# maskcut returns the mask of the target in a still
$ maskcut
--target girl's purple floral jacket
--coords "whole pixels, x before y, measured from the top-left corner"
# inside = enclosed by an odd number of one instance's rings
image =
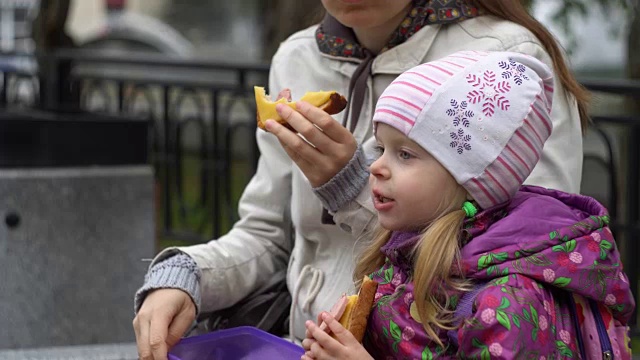
[[[413,303],[413,289],[410,254],[417,241],[416,234],[395,233],[382,250],[387,258],[384,266],[371,277],[380,283],[364,344],[375,359],[423,359],[446,358],[499,359],[538,359],[581,358],[568,297],[571,292],[596,301],[609,336],[612,340],[611,348],[615,359],[630,359],[626,325],[635,307],[627,277],[624,273],[617,248],[608,225],[609,219],[605,208],[592,198],[534,187],[523,187],[508,205],[484,211],[465,223],[462,253],[463,269],[467,277],[488,285],[477,293],[470,318],[463,319],[457,331],[459,347],[454,345],[444,330],[439,333],[444,349],[426,337]],[[586,302],[577,301],[576,312],[580,327],[591,313]],[[588,338],[583,340],[588,352],[599,353],[599,342]],[[460,294],[453,294],[452,302],[455,307]]]

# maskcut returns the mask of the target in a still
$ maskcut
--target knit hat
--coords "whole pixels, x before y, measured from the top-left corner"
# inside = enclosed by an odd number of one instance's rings
[[[506,202],[517,192],[540,158],[545,141],[551,135],[552,125],[550,115],[553,91],[553,78],[550,69],[537,59],[524,54],[508,52],[485,52],[466,51],[455,53],[444,58],[417,66],[403,73],[388,86],[379,99],[373,118],[374,125],[385,123],[399,130],[435,157],[470,194],[483,209]]]

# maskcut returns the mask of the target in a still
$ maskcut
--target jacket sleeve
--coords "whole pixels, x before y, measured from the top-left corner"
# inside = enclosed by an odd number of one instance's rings
[[[345,231],[350,233],[356,238],[362,237],[364,233],[367,234],[370,226],[375,219],[375,213],[372,207],[368,185],[369,172],[368,167],[370,162],[364,152],[362,146],[359,146],[350,162],[337,174],[328,182],[320,187],[314,188],[314,192],[321,201],[323,205],[334,217],[334,222]]]
[[[208,312],[226,308],[236,303],[264,284],[278,271],[286,268],[293,244],[287,237],[285,229],[290,226],[285,213],[289,209],[291,196],[291,174],[292,162],[274,136],[258,128],[257,133],[257,143],[261,154],[256,172],[243,192],[238,207],[240,219],[226,235],[205,244],[176,248],[165,249],[152,261],[152,266],[159,261],[177,252],[181,252],[191,257],[196,263],[200,272],[201,311]],[[269,89],[276,92],[286,86],[286,79],[281,78],[285,73],[274,57],[269,79]]]
[[[134,299],[134,312],[138,312],[147,295],[152,291],[158,289],[169,288],[182,290],[190,296],[196,307],[196,313],[200,313],[200,306],[201,300],[199,288],[199,281],[200,275],[195,261],[185,254],[179,253],[174,256],[169,257],[157,263],[151,267],[145,277],[145,281],[143,285],[136,293]]]
[[[372,137],[360,146],[359,150],[362,160],[357,163],[361,164],[350,171],[357,174],[353,177],[363,181],[351,181],[352,187],[347,201],[342,202],[336,210],[331,212],[334,217],[334,222],[342,229],[347,232],[351,233],[354,238],[359,239],[370,237],[372,231],[377,219],[377,214],[373,206],[370,188],[368,183],[369,171],[368,167],[373,160],[373,148],[376,140]]]
[[[554,85],[554,92],[551,115],[553,127],[551,135],[545,143],[540,161],[533,170],[532,174],[526,179],[525,184],[534,185],[560,190],[571,193],[579,193],[582,174],[583,152],[583,141],[579,114],[576,100],[570,93],[566,92],[559,79],[555,76]],[[530,55],[542,61],[553,70],[553,64],[547,52],[537,43],[528,40],[506,50]]]
[[[552,333],[551,318],[534,289],[521,289],[506,285],[495,285],[491,284],[485,289],[480,291],[475,300],[475,308],[470,318],[466,319],[458,331],[458,358],[487,359],[512,359],[539,358],[559,353],[557,347],[563,348],[562,344],[556,344],[555,337]]]
[[[325,208],[334,213],[348,202],[354,200],[359,194],[365,186],[368,180],[369,174],[367,161],[361,146],[359,146],[347,165],[326,183],[312,190],[320,200]]]

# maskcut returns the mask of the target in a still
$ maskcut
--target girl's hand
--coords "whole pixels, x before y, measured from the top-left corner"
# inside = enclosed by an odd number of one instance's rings
[[[310,349],[311,351],[311,347],[316,341],[313,337],[307,326],[307,329],[305,333],[305,338],[302,342],[302,346],[305,351],[305,354],[300,358],[303,360],[308,360],[315,359],[311,354]],[[318,315],[318,324],[322,323],[321,322],[321,315]]]
[[[307,329],[305,332],[305,338],[302,342],[302,345],[307,354],[307,359],[313,359],[310,354],[311,346],[314,343],[316,343],[316,341],[312,335],[307,325]],[[319,325],[323,323],[322,317],[322,313],[320,313],[317,318],[317,323],[315,324]],[[330,329],[326,328],[326,323],[323,329],[322,327],[321,330],[326,332],[329,333]],[[304,355],[303,358],[304,360]]]
[[[295,133],[273,120],[267,120],[265,124],[267,130],[275,135],[287,153],[302,171],[314,188],[323,185],[335,176],[340,170],[346,166],[353,156],[357,148],[357,141],[349,131],[324,111],[305,102],[297,101],[297,111],[285,105],[279,104],[276,109],[282,118],[301,135],[308,141],[303,139]]]
[[[345,359],[373,359],[367,352],[363,346],[355,339],[351,333],[347,330],[329,313],[323,312],[321,315],[323,320],[331,331],[335,334],[337,340],[332,337],[312,321],[307,321],[305,325],[308,333],[312,336],[302,341],[306,352],[301,358],[303,360],[309,360],[313,359],[320,360]]]

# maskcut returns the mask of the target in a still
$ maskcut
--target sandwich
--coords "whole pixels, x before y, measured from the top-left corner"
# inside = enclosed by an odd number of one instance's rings
[[[296,108],[296,101],[291,101],[283,97],[273,102],[262,87],[254,86],[254,90],[257,109],[257,121],[258,127],[265,130],[265,120],[272,119],[293,130],[284,119],[280,117],[275,108],[277,104],[285,104],[295,110]],[[347,103],[346,98],[335,91],[317,91],[315,92],[308,92],[299,100],[304,101],[323,110],[331,115],[339,113],[346,107]]]
[[[378,283],[365,276],[360,289],[357,295],[346,296],[344,293],[330,311],[333,317],[338,320],[344,328],[351,332],[358,341],[362,342],[366,329],[369,315],[373,307],[376,291],[377,291]],[[327,324],[323,322],[320,325],[320,329],[327,330]]]

